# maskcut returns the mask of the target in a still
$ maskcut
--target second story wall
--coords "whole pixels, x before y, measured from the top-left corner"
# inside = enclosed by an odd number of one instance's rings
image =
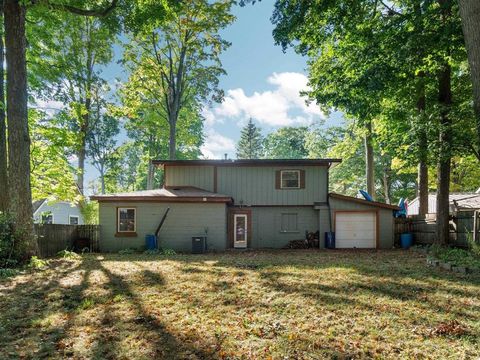
[[[191,186],[214,192],[214,166],[165,166],[165,173],[166,177],[165,186]]]
[[[311,205],[315,202],[326,202],[328,192],[328,170],[327,166],[225,166],[220,165],[216,166],[166,166],[166,186],[192,186],[230,196],[234,199],[235,204],[248,206],[255,205]],[[289,170],[303,170],[305,187],[300,189],[276,189],[276,171]]]
[[[311,205],[315,202],[321,202],[326,201],[328,192],[327,185],[327,178],[328,174],[327,167],[321,166],[290,166],[286,167],[270,166],[242,166],[238,167],[228,166],[217,168],[217,192],[228,195],[233,197],[236,205]],[[299,170],[303,170],[305,175],[305,188],[301,189],[276,189],[276,175],[277,171],[290,169]]]

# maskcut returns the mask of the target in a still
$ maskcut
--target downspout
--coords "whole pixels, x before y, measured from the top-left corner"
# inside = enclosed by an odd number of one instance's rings
[[[327,204],[329,219],[329,232],[332,232],[332,220],[330,203],[329,198],[329,172],[331,163],[330,165],[329,163],[327,170]]]

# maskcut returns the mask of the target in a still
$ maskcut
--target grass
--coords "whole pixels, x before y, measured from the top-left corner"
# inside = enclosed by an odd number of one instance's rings
[[[451,263],[457,266],[463,266],[468,267],[474,269],[480,269],[480,256],[475,254],[474,251],[457,248],[434,247],[431,252],[434,257],[445,262]]]
[[[170,256],[137,254],[113,255],[83,255],[81,259],[63,259],[51,260],[46,270],[23,274],[0,280],[0,346],[2,359],[6,358],[183,359],[250,359],[401,358],[466,359],[480,357],[480,278],[476,275],[463,275],[426,267],[424,255],[401,251],[289,251],[282,251]]]

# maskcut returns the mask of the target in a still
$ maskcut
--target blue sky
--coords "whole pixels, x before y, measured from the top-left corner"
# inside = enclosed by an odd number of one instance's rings
[[[315,104],[306,105],[304,99],[299,96],[299,91],[306,89],[307,79],[305,75],[306,59],[290,50],[284,53],[280,47],[274,45],[272,34],[273,26],[269,20],[273,11],[273,0],[264,0],[258,3],[244,7],[236,7],[232,10],[237,19],[232,25],[222,31],[223,38],[231,42],[231,47],[220,57],[227,74],[221,78],[220,83],[226,94],[224,102],[204,109],[206,142],[202,149],[205,158],[221,158],[225,152],[231,158],[235,158],[235,146],[242,127],[251,116],[265,134],[283,126],[293,126],[319,124],[325,121],[326,126],[339,123],[341,117],[336,113],[328,120]],[[116,79],[127,80],[120,65],[113,63],[104,70],[103,77],[111,83]],[[98,177],[98,173],[91,165],[87,165],[85,186]],[[121,55],[120,47],[115,47],[117,60]],[[123,141],[126,135],[122,132],[119,141]]]

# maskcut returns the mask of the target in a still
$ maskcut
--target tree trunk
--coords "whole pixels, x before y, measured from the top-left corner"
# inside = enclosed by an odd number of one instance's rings
[[[175,160],[176,158],[176,124],[177,120],[174,115],[170,115],[169,118],[169,131],[170,129],[169,136],[169,159],[171,160]]]
[[[390,204],[391,204],[391,198],[390,194],[391,190],[391,160],[387,158],[387,163],[384,169],[383,174],[383,185],[384,189],[385,203]]]
[[[2,29],[0,36],[0,190],[0,212],[6,212],[8,208],[8,187],[7,164],[8,164],[7,157],[7,140],[5,109],[5,100],[4,77],[5,79],[4,70],[4,53],[3,30],[3,1],[0,5],[0,14],[1,18],[0,29]]]
[[[365,136],[365,144],[366,166],[366,181],[367,191],[375,201],[375,193],[374,170],[374,157],[372,141],[372,126],[371,121],[368,121],[367,126],[366,124],[367,133]]]
[[[451,83],[451,70],[450,65],[446,64],[439,76],[439,102],[442,107],[440,120],[439,143],[440,148],[439,157],[437,165],[437,193],[436,210],[437,222],[436,237],[435,242],[440,245],[446,245],[449,240],[449,191],[450,179],[451,157],[451,143],[452,139],[451,132],[451,121],[449,117],[450,106],[452,102]]]
[[[30,142],[28,124],[28,106],[26,58],[25,14],[26,10],[24,6],[20,5],[19,0],[6,0],[4,4],[6,58],[7,70],[7,113],[8,135],[8,179],[10,192],[9,209],[14,221],[14,229],[16,233],[16,240],[15,249],[19,257],[26,259],[39,252],[33,227],[33,215],[30,182]]]
[[[463,32],[465,40],[468,59],[473,87],[473,98],[476,121],[477,136],[476,147],[477,156],[480,161],[480,24],[480,0],[459,0],[460,16],[461,16]]]
[[[425,92],[425,85],[424,78],[425,74],[422,71],[418,76],[418,88],[417,90],[418,94],[417,109],[419,122],[418,143],[418,186],[419,208],[419,215],[424,215],[428,213],[428,140],[424,122],[425,118],[426,101]]]
[[[149,159],[148,167],[147,182],[147,190],[151,190],[153,189],[154,177],[154,168],[152,163],[152,159]]]

